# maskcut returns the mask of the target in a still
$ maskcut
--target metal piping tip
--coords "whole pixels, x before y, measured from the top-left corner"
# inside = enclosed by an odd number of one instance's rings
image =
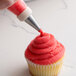
[[[37,22],[31,14],[25,21],[25,22],[31,26],[38,31],[40,30],[39,24]]]

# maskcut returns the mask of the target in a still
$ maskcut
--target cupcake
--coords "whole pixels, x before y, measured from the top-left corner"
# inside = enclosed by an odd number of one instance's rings
[[[59,42],[56,40],[52,34],[45,33],[42,35],[37,36],[34,40],[31,41],[31,42],[28,46],[25,52],[25,57],[27,61],[29,69],[29,73],[30,72],[32,76],[58,76],[59,73],[61,69],[63,62],[63,61],[65,50],[64,46]]]

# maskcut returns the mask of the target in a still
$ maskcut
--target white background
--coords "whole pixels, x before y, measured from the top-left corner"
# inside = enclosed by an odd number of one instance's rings
[[[44,0],[36,0],[29,3],[27,3],[29,7],[33,10],[33,14],[35,18],[36,18],[40,25],[40,26],[45,32],[52,33],[58,41],[60,41],[65,46],[66,50],[65,60],[63,66],[62,70],[60,74],[60,76],[75,76],[76,74],[76,0]],[[2,10],[4,11],[0,11],[0,76],[30,76],[28,72],[27,65],[26,61],[24,57],[24,52],[26,48],[32,39],[36,37],[39,33],[32,28],[30,26],[23,22],[21,22],[17,19],[15,15],[14,15],[10,12],[6,10]]]

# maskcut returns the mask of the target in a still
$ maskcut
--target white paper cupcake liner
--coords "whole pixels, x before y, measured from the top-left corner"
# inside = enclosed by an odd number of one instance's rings
[[[60,71],[61,67],[63,63],[63,58],[60,59],[60,60],[53,64],[44,65],[36,64],[32,62],[26,58],[28,64],[29,70],[32,75],[33,76],[57,76]]]

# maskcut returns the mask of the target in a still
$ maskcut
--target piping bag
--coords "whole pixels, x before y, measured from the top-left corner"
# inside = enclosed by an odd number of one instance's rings
[[[24,21],[35,29],[39,32],[41,32],[41,30],[39,26],[39,25],[35,19],[32,15],[32,11],[26,4],[23,0],[19,0],[15,2],[12,6],[8,7],[8,11],[9,10],[17,16],[17,17],[20,21]]]

